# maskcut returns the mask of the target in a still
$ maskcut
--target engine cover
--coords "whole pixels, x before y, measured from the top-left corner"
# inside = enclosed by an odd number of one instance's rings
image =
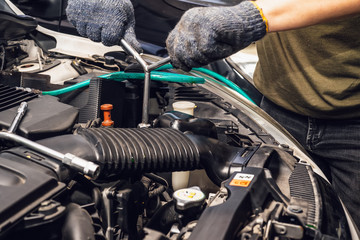
[[[30,139],[36,140],[70,132],[74,123],[77,119],[78,115],[78,109],[72,106],[59,102],[57,98],[50,96],[39,96],[33,99],[25,98],[16,102],[17,103],[10,106],[12,108],[5,108],[5,110],[0,111],[0,127],[6,130],[10,126],[15,116],[16,116],[18,107],[21,101],[28,101],[28,109],[17,131],[18,134]],[[9,88],[7,94],[12,91],[18,95],[20,90],[15,90],[15,88]],[[0,93],[0,100],[2,99],[1,92]],[[14,99],[15,95],[11,98]]]
[[[65,184],[58,181],[50,171],[41,166],[21,157],[6,152],[1,154],[0,155],[0,206],[0,236],[7,232],[10,228],[15,227],[17,222],[18,222],[42,202],[52,197],[57,193],[61,191],[65,188]]]

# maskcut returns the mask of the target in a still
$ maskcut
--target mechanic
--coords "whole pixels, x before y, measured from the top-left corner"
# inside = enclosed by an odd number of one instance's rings
[[[286,128],[305,148],[314,158],[329,179],[352,216],[359,229],[360,223],[360,86],[360,33],[358,29],[360,22],[360,0],[281,0],[275,1],[265,0],[245,1],[230,7],[215,7],[195,8],[188,10],[168,36],[166,44],[173,66],[187,71],[194,67],[198,67],[228,56],[246,47],[256,40],[259,59],[254,76],[255,85],[264,96],[261,107]],[[94,41],[102,42],[106,45],[116,45],[122,37],[140,52],[141,48],[135,36],[134,29],[135,22],[133,8],[130,0],[69,0],[67,10],[68,19],[74,24],[80,34]]]

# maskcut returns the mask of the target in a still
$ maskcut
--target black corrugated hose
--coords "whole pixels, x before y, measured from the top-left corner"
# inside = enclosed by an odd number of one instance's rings
[[[196,146],[186,135],[179,131],[174,129],[168,128],[146,129],[148,128],[123,128],[119,129],[115,128],[92,128],[88,129],[78,129],[77,134],[82,136],[95,147],[98,154],[98,160],[102,165],[102,176],[107,176],[117,174],[124,176],[139,172],[157,172],[184,170],[191,170],[200,168],[200,154]]]

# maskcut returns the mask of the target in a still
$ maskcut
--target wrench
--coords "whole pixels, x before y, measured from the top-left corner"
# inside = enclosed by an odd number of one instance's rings
[[[153,70],[170,62],[170,57],[165,58],[161,60],[150,65],[148,65],[138,52],[129,44],[123,39],[122,38],[120,42],[122,46],[122,47],[130,53],[139,63],[142,67],[144,71],[145,75],[144,84],[143,98],[142,115],[142,122],[137,126],[140,128],[145,127],[149,127],[148,120],[149,105],[150,85],[150,72]]]

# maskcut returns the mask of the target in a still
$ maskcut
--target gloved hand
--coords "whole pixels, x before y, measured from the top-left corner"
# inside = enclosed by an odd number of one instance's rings
[[[74,25],[81,36],[87,37],[96,42],[102,42],[104,45],[109,46],[119,44],[121,39],[123,38],[138,51],[141,51],[140,43],[136,40],[135,31],[134,32],[135,22],[134,10],[130,0],[68,0],[68,4],[66,11],[68,20]]]
[[[237,5],[229,7],[209,7],[193,8],[184,13],[182,17],[175,27],[170,33],[166,41],[167,48],[173,66],[188,71],[193,67],[199,67],[207,64],[211,62],[228,56],[246,47],[251,43],[262,38],[266,34],[267,28],[267,24],[256,6],[252,2],[246,1]]]

